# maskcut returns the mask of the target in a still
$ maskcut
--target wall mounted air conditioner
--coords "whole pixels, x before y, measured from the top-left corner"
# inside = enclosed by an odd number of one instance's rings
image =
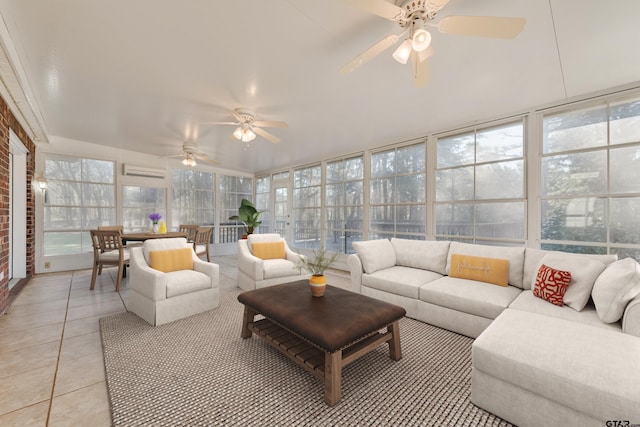
[[[155,178],[159,178],[164,179],[166,176],[166,170],[162,169],[152,168],[132,165],[128,164],[124,164],[123,171],[123,175],[146,177]]]

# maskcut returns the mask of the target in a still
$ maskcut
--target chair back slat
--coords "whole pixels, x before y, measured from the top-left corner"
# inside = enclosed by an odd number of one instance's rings
[[[182,232],[187,233],[187,242],[191,243],[195,241],[197,231],[199,227],[198,225],[192,224],[180,224],[179,227],[179,231]]]

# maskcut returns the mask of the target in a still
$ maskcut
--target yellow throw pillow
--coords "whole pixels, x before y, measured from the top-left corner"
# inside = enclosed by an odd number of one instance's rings
[[[509,261],[504,259],[488,258],[457,254],[452,254],[451,258],[450,277],[454,277],[480,281],[503,286],[508,286],[509,266]]]
[[[279,241],[277,242],[254,242],[251,246],[252,250],[252,254],[257,257],[264,260],[273,259],[286,259],[284,241]]]
[[[169,272],[181,270],[193,270],[193,256],[192,258],[193,249],[189,247],[184,248],[155,251],[149,251],[150,263],[150,267],[163,272]]]

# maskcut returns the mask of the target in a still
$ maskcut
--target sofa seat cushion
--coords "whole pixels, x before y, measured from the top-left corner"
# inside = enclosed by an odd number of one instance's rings
[[[282,277],[300,275],[300,269],[296,268],[295,264],[291,261],[284,259],[271,259],[263,261],[263,265],[264,279],[269,279]]]
[[[211,288],[211,278],[206,274],[193,270],[182,270],[165,273],[167,277],[166,290],[166,297],[170,298],[189,293],[203,290]]]
[[[362,285],[394,294],[416,299],[418,299],[419,293],[419,288],[426,283],[442,278],[442,275],[431,271],[401,266],[394,266],[394,267],[383,269],[371,274],[363,274],[362,281]]]
[[[640,420],[640,340],[630,335],[521,310],[507,309],[476,339],[472,346],[472,361],[474,369],[559,404],[601,420]]]
[[[444,277],[438,280],[433,281],[422,286],[419,291],[419,299],[429,303],[470,314],[490,319],[496,318],[523,290],[512,286],[503,287],[483,282],[449,277]]]
[[[527,290],[522,292],[509,306],[510,309],[516,309],[540,314],[552,317],[581,323],[597,327],[621,331],[621,322],[607,324],[601,321],[593,304],[589,303],[583,310],[579,312],[565,305],[561,307],[550,304],[546,301],[535,296],[531,290]]]

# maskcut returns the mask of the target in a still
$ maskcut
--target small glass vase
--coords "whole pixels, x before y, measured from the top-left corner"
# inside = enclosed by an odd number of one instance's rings
[[[152,233],[154,234],[158,234],[159,232],[159,224],[157,223],[153,223],[152,228]]]

